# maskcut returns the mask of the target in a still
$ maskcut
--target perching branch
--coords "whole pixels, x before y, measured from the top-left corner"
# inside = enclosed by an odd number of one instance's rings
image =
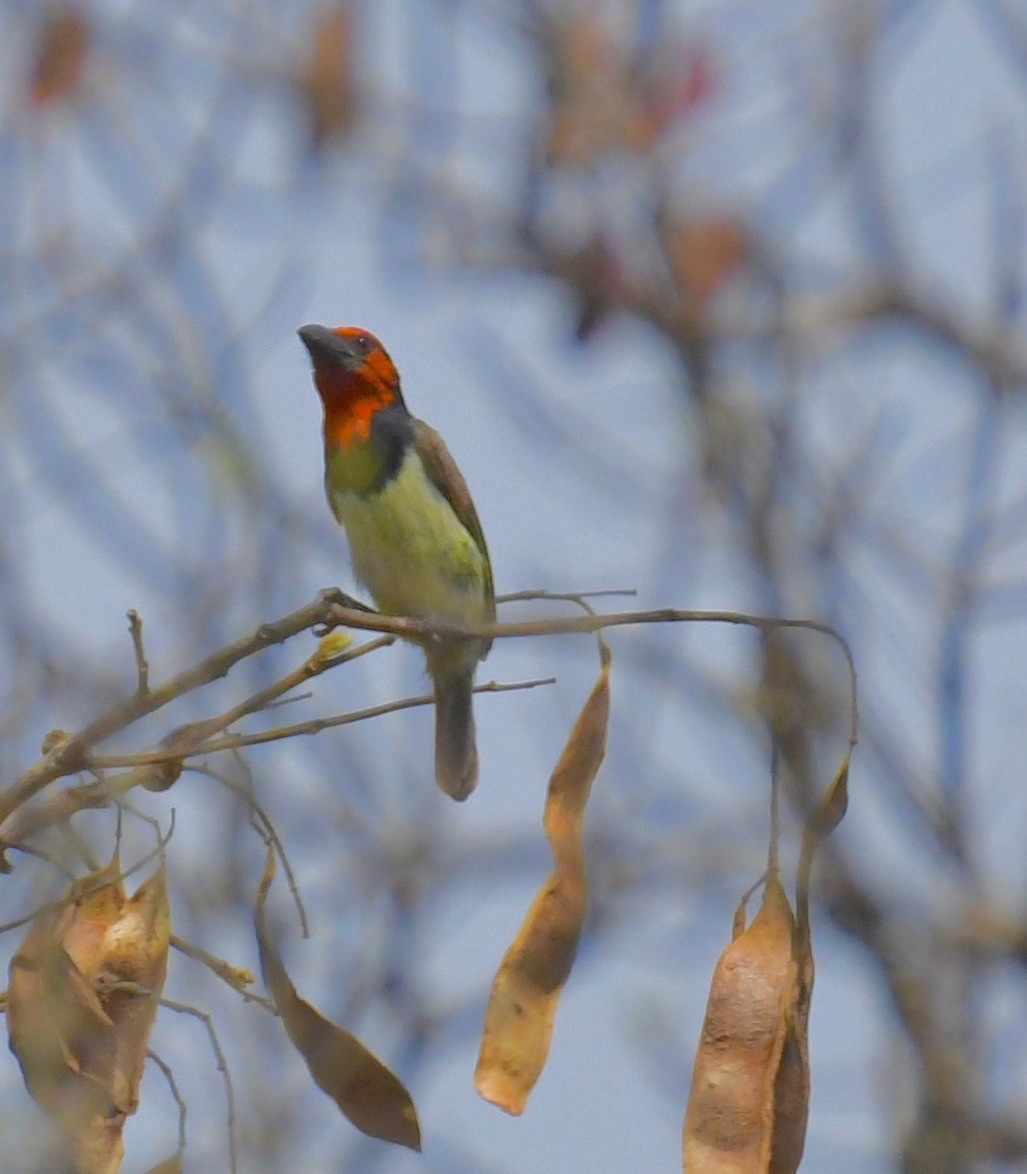
[[[198,664],[180,673],[164,684],[143,694],[139,692],[100,715],[79,732],[62,741],[22,774],[13,784],[0,793],[0,830],[13,812],[55,779],[72,774],[88,766],[88,754],[94,746],[182,696],[225,675],[240,661],[330,619],[332,606],[343,598],[347,607],[358,612],[362,605],[337,591],[327,591],[320,594],[316,600],[276,622],[264,624],[251,634],[219,649]]]
[[[105,807],[137,785],[160,791],[175,783],[186,759],[304,735],[433,702],[432,695],[422,695],[327,718],[321,718],[255,734],[225,734],[226,729],[241,718],[264,709],[295,688],[330,669],[388,645],[396,636],[417,642],[439,637],[527,637],[574,633],[594,633],[610,627],[687,622],[745,625],[762,632],[785,628],[805,629],[831,637],[843,650],[850,679],[850,747],[855,745],[858,729],[855,665],[848,645],[834,627],[814,620],[777,618],[734,612],[670,609],[588,615],[472,626],[446,625],[405,617],[384,616],[330,588],[309,605],[223,648],[154,690],[141,691],[95,720],[78,734],[65,737],[0,796],[0,850],[11,847],[81,809]],[[294,670],[216,717],[175,728],[155,749],[129,754],[94,754],[91,747],[183,695],[227,673],[236,663],[307,629],[329,630],[343,626],[382,633],[384,637],[335,656],[316,653]],[[51,781],[84,768],[102,772],[128,768],[126,773],[69,788],[38,806],[14,813]],[[548,679],[523,682],[479,685],[475,692],[497,692],[549,683]]]

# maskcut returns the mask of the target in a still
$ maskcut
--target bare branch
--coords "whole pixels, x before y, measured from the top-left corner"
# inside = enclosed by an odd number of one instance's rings
[[[142,621],[136,609],[130,609],[127,614],[133,646],[137,672],[137,694],[146,695],[149,690],[148,678],[149,666],[145,656],[142,634]]]
[[[211,1016],[195,1007],[162,997],[159,1001],[161,1006],[178,1013],[189,1015],[199,1020],[204,1026],[211,1044],[216,1060],[218,1072],[222,1074],[227,1106],[227,1128],[229,1155],[229,1168],[232,1174],[237,1174],[237,1147],[235,1133],[235,1106],[233,1084],[227,1063]]]
[[[89,752],[93,746],[174,700],[210,682],[226,675],[239,661],[326,621],[341,593],[329,590],[323,593],[313,602],[274,623],[264,624],[253,633],[217,650],[198,664],[143,695],[138,693],[99,716],[78,733],[68,737],[25,772],[0,795],[0,829],[15,810],[53,780],[87,767]],[[359,611],[363,605],[346,597],[346,608]]]

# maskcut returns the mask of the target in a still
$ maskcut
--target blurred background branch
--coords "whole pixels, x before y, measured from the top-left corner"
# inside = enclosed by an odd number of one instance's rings
[[[668,3],[663,0],[398,0],[384,5],[223,0],[173,5],[16,1],[1,13],[0,230],[0,784],[19,779],[50,729],[81,729],[107,709],[147,705],[125,611],[144,616],[149,689],[347,576],[345,548],[321,497],[317,408],[294,331],[301,321],[361,321],[386,339],[413,410],[441,428],[474,490],[503,590],[630,583],[643,607],[732,609],[823,620],[849,637],[861,676],[861,731],[848,821],[822,849],[814,890],[818,977],[812,1017],[809,1169],[963,1171],[1027,1164],[1027,995],[1022,718],[1027,586],[1024,245],[1027,20],[1012,3]],[[247,751],[224,773],[259,796],[292,854],[315,934],[289,963],[327,1015],[368,1032],[418,1100],[427,1162],[440,1171],[593,1168],[671,1168],[711,969],[735,904],[765,858],[767,724],[777,737],[789,810],[782,852],[797,854],[796,820],[823,790],[847,731],[845,684],[820,640],[790,635],[764,641],[698,629],[616,633],[610,751],[585,822],[593,906],[545,1079],[516,1129],[473,1101],[471,1074],[488,979],[548,865],[537,822],[546,779],[590,680],[587,640],[504,642],[487,669],[502,680],[559,675],[557,691],[506,694],[480,715],[483,783],[468,811],[445,808],[430,781],[428,716],[415,713]],[[235,1082],[240,1169],[314,1169],[328,1139],[342,1169],[412,1170],[417,1159],[353,1139],[278,1058],[274,1024],[191,960],[175,958],[166,989],[213,1015]],[[187,776],[139,805],[163,820],[173,796],[178,826],[168,850],[173,924],[186,940],[255,968],[248,914],[263,855],[242,797]],[[54,897],[84,844],[108,851],[111,815],[75,798],[3,880],[5,920]],[[416,657],[400,646],[322,679],[296,707],[298,723],[423,692]],[[225,1166],[218,1072],[195,1061],[201,1044],[159,1021],[154,1043],[188,1106],[190,1157],[205,1169]],[[272,648],[138,727],[137,749],[268,688],[295,668],[296,655]],[[173,1148],[177,1125],[158,1070],[125,1139],[140,1163]],[[32,1168],[20,1123],[34,1112],[12,1064],[6,1073],[0,1167]]]

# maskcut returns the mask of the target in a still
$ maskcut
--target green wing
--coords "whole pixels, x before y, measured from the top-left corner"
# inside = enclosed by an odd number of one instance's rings
[[[471,536],[484,557],[485,567],[485,585],[490,618],[495,620],[494,588],[491,564],[485,537],[466,482],[440,435],[432,428],[418,418],[415,422],[415,448],[429,479],[450,505],[459,520]]]

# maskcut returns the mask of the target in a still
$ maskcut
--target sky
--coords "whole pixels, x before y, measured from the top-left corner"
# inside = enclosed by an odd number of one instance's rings
[[[154,16],[128,3],[102,5],[97,99],[32,136],[20,128],[13,72],[0,160],[7,176],[8,292],[0,301],[8,375],[2,474],[30,620],[51,657],[98,673],[96,692],[66,688],[51,713],[33,714],[7,746],[7,768],[29,761],[43,729],[78,723],[131,672],[124,611],[141,610],[155,671],[168,674],[232,635],[307,601],[326,584],[352,589],[345,548],[322,499],[319,408],[295,329],[306,321],[363,324],[383,339],[401,371],[408,406],[443,433],[470,486],[488,536],[498,590],[634,588],[632,605],[761,610],[769,605],[738,555],[729,517],[706,494],[695,404],[682,396],[676,355],[649,324],[617,314],[585,346],[574,341],[574,308],[552,278],[458,255],[483,243],[472,217],[433,220],[417,202],[437,182],[469,194],[472,212],[516,209],[516,158],[541,87],[532,57],[499,15],[395,2],[364,11],[358,63],[372,86],[368,124],[322,162],[302,157],[303,121],[273,68],[275,53],[301,42],[307,8],[245,5]],[[321,917],[306,944],[280,908],[286,955],[304,995],[330,1015],[345,1012],[364,948],[377,951],[375,894],[329,834],[362,805],[379,819],[378,850],[405,853],[420,834],[459,869],[427,903],[403,958],[437,1007],[458,1008],[447,1042],[416,1067],[411,1082],[425,1137],[424,1157],[369,1146],[345,1150],[347,1168],[404,1171],[668,1170],[679,1164],[681,1119],[709,981],[739,896],[764,866],[767,762],[655,669],[664,650],[732,682],[756,664],[746,636],[706,631],[616,635],[610,750],[590,807],[597,830],[624,829],[623,844],[597,844],[597,916],[561,1002],[549,1063],[522,1120],[510,1119],[475,1096],[471,1080],[487,983],[549,866],[539,824],[546,780],[597,667],[588,638],[498,644],[480,676],[508,681],[554,673],[555,687],[478,700],[481,789],[464,807],[435,796],[427,758],[431,713],[418,711],[251,757],[256,783],[292,837],[301,888]],[[711,106],[668,145],[661,164],[693,206],[746,215],[775,247],[787,241],[796,278],[814,296],[875,260],[846,194],[815,200],[831,151],[794,152],[808,124],[831,123],[844,95],[830,7],[640,3],[637,26],[712,48],[720,79]],[[991,321],[995,259],[1022,186],[1023,71],[981,7],[893,5],[894,34],[873,75],[883,157],[918,281],[971,322]],[[928,560],[947,558],[960,525],[978,415],[972,377],[947,355],[888,336],[863,350],[832,334],[808,363],[802,457],[827,487],[865,433],[879,434],[886,455],[867,498],[866,525],[915,536]],[[868,1174],[892,1170],[895,1133],[911,1113],[909,1066],[883,986],[863,953],[817,912],[813,924],[817,974],[810,1033],[814,1088],[804,1168]],[[928,776],[939,746],[930,654],[905,655],[936,639],[933,615],[867,533],[853,537],[836,620],[853,633],[866,711]],[[1024,883],[1022,798],[1008,781],[1019,777],[1018,615],[975,632],[970,795],[982,893],[1015,908]],[[897,819],[873,748],[854,762],[852,811],[840,835],[900,910],[944,907],[960,886]],[[242,1014],[227,1023],[240,1086],[255,1068],[305,1123],[298,1169],[331,1170],[353,1134],[291,1056]],[[564,239],[596,222],[633,247],[647,167],[622,159],[595,185],[575,178],[544,193],[549,230]],[[222,1094],[198,1024],[171,1024],[160,1046],[199,1082],[189,1108],[189,1155],[198,1170],[224,1160]],[[182,920],[203,935],[203,875],[225,842],[195,779],[174,792]],[[303,717],[421,691],[424,674],[414,651],[400,647],[316,688]],[[173,1131],[157,1080],[125,1134],[134,1166],[165,1157]],[[1011,408],[1000,437],[994,501],[1015,517],[1024,426]],[[369,1001],[352,1027],[404,1075],[404,1050],[386,1001]],[[1023,1030],[1024,1001],[1011,982],[980,1008],[986,1037]],[[247,498],[244,458],[217,434],[218,417],[239,429],[274,492]],[[761,409],[776,395],[773,378],[741,356],[732,395]],[[155,231],[141,255],[174,258],[132,305],[139,226]],[[989,570],[1015,585],[1023,565],[1016,528],[994,544]],[[326,783],[354,762],[379,771],[382,787],[330,795]],[[5,18],[11,55],[30,42],[37,10],[24,3]],[[994,1069],[1012,1098],[1027,1085],[1025,1058],[1008,1053]],[[90,265],[110,268],[95,300],[67,298]],[[253,88],[231,91],[238,45],[252,44]],[[222,941],[254,964],[248,925],[221,925]],[[297,545],[275,541],[251,511],[278,512]],[[168,982],[173,998],[209,988],[182,970]],[[430,113],[457,107],[469,115],[464,138]],[[796,501],[795,518],[812,519],[820,500]],[[649,853],[662,867],[660,883],[644,884]],[[8,698],[18,696],[14,659],[7,659]],[[203,208],[198,232],[180,214]],[[783,848],[794,864],[794,827]]]

